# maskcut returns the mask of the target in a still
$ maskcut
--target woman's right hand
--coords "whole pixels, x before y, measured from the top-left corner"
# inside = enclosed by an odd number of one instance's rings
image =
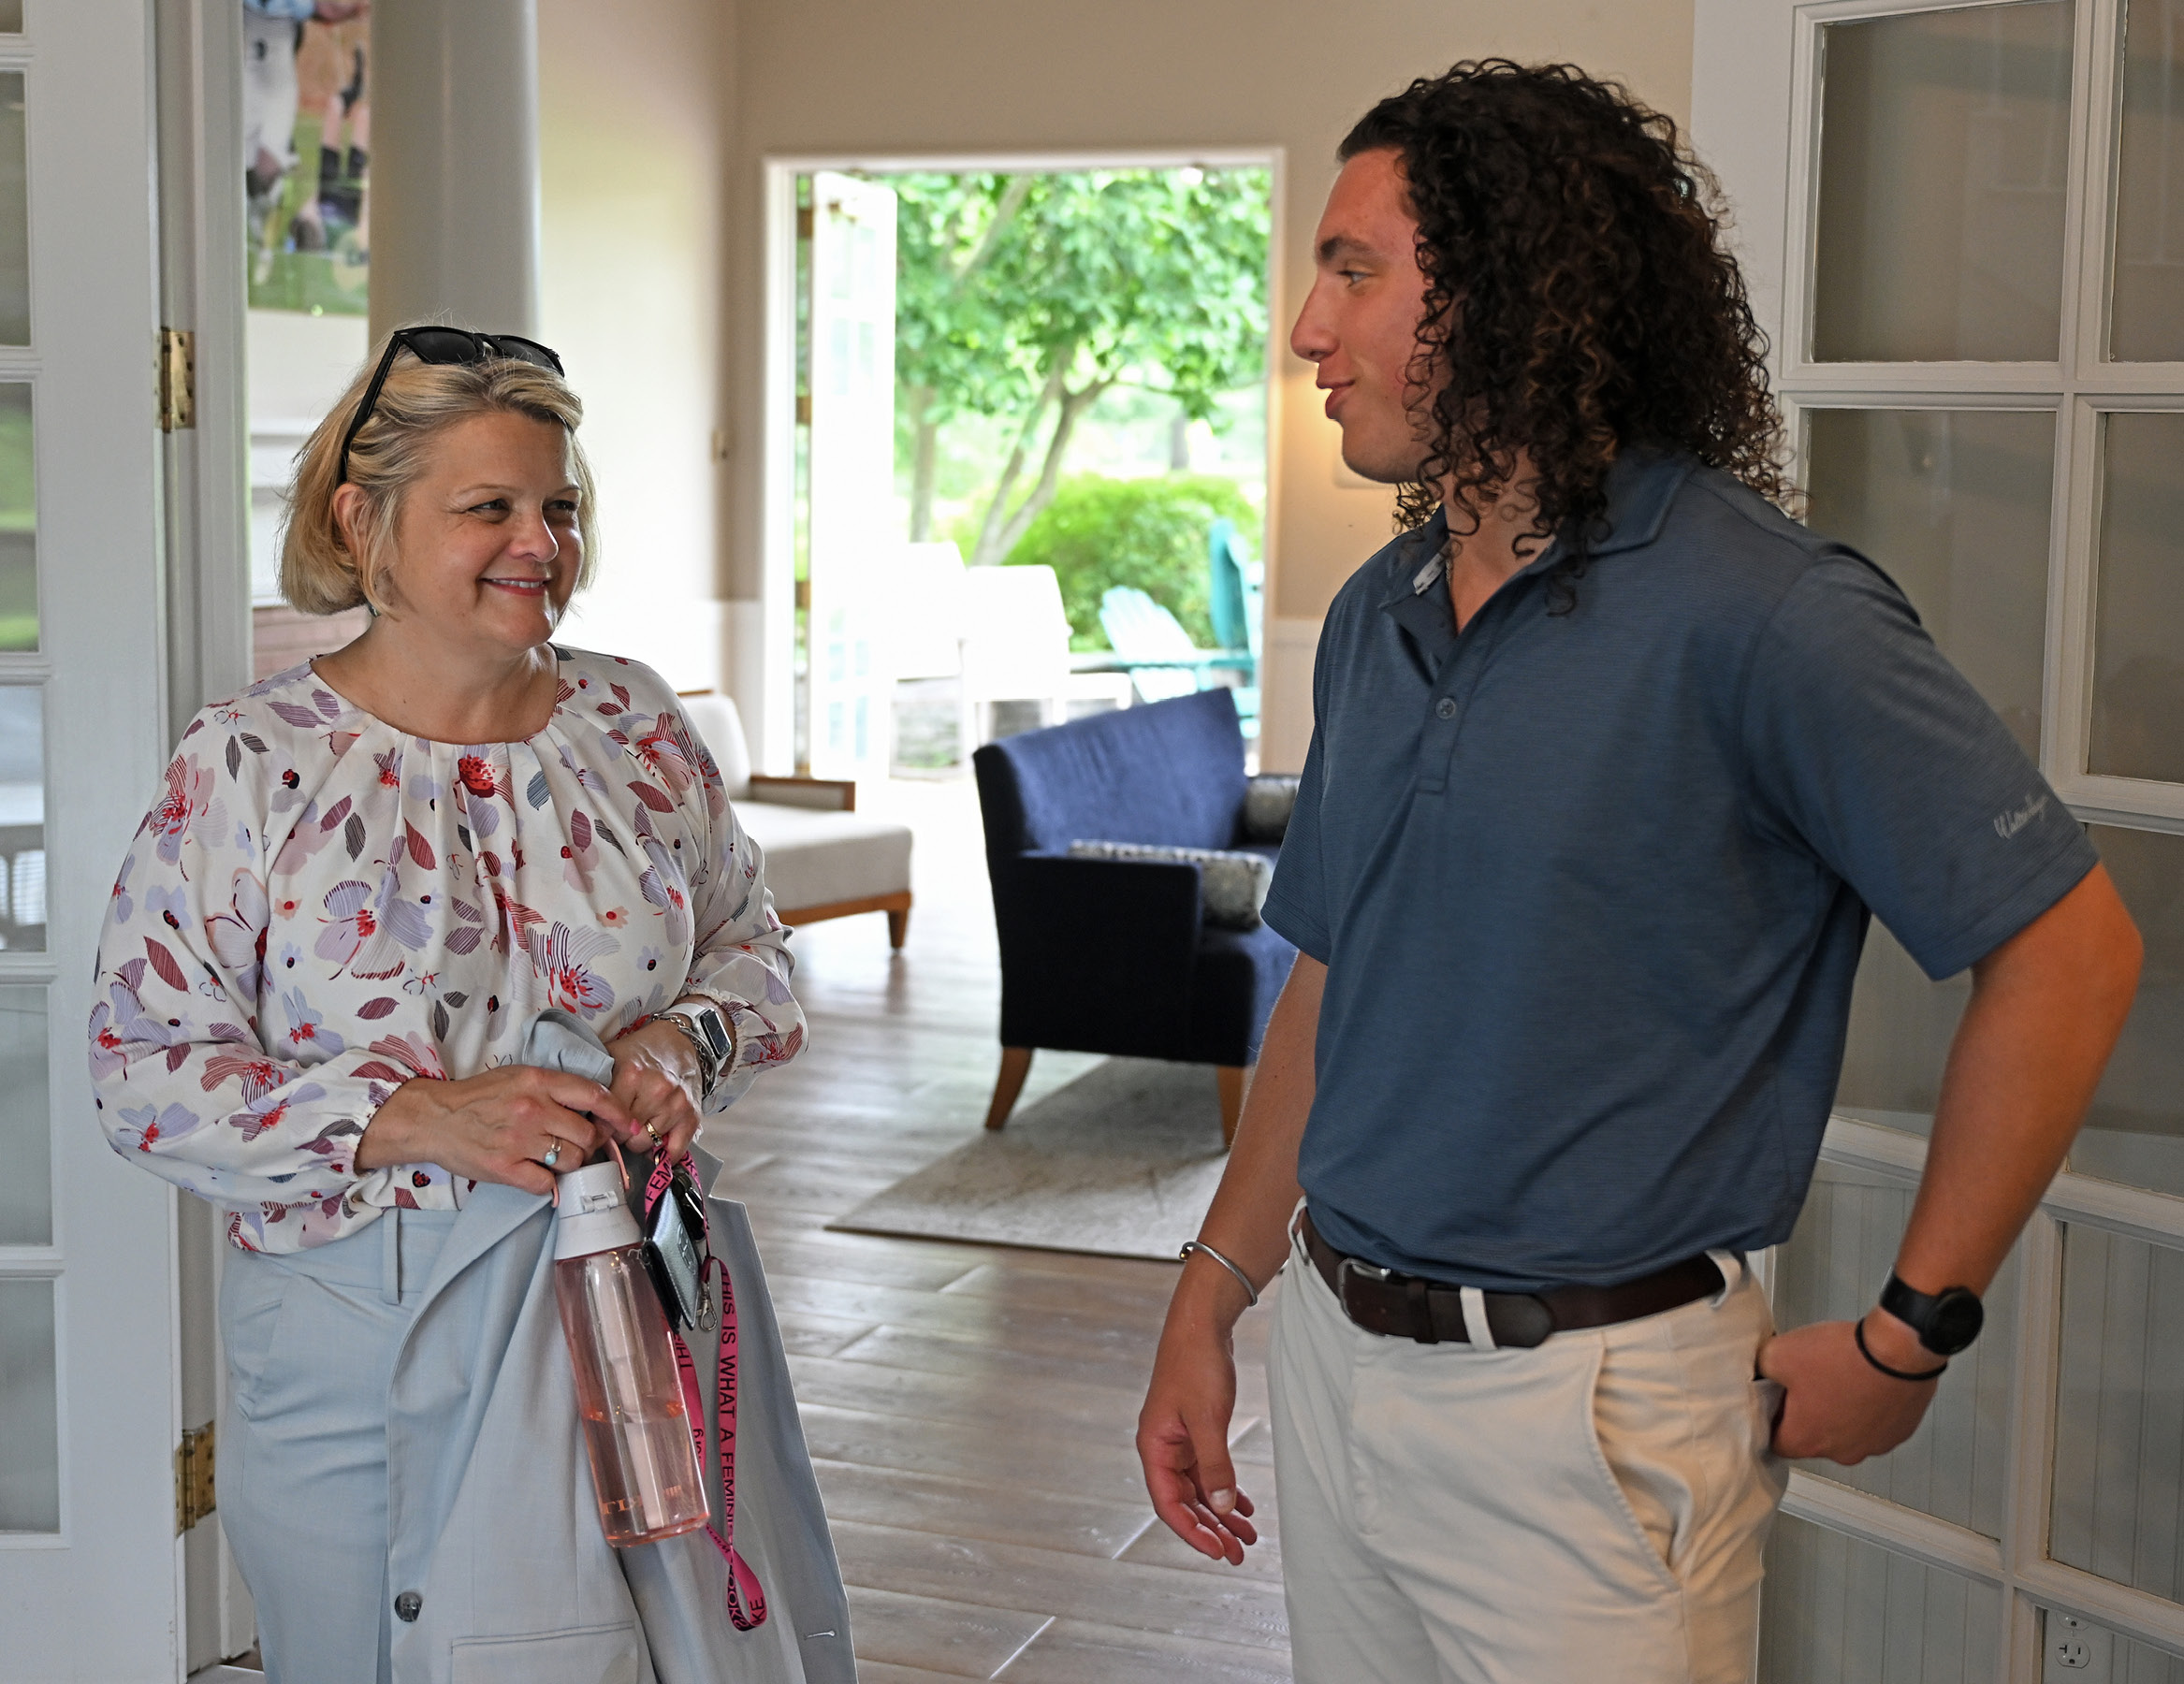
[[[431,1163],[467,1180],[506,1183],[535,1194],[551,1194],[557,1173],[579,1167],[610,1137],[628,1141],[640,1127],[606,1089],[582,1077],[528,1066],[507,1065],[459,1081],[417,1079],[406,1082],[371,1115],[353,1155],[358,1171],[413,1163]],[[558,1145],[561,1153],[552,1169],[540,1160]]]

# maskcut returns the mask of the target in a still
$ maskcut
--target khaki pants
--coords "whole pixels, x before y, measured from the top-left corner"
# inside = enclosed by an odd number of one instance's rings
[[[1716,1298],[1609,1328],[1558,1334],[1532,1351],[1424,1344],[1369,1333],[1354,1326],[1298,1245],[1279,1299],[1269,1362],[1281,1543],[1296,1680],[1309,1684],[1744,1684],[1753,1671],[1763,1546],[1787,1477],[1767,1445],[1777,1387],[1754,1378],[1755,1352],[1771,1328],[1764,1294],[1734,1258],[1725,1264],[1733,1283]]]

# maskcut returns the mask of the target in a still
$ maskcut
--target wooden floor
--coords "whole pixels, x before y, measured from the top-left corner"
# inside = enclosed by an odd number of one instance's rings
[[[794,1370],[801,1408],[850,1590],[861,1677],[868,1684],[998,1676],[1017,1684],[1129,1684],[1176,1678],[1253,1684],[1290,1677],[1276,1545],[1269,1538],[1239,1570],[1204,1561],[1153,1521],[1131,1444],[1134,1421],[1174,1268],[1146,1261],[829,1233],[823,1224],[885,1185],[977,1136],[997,1066],[997,968],[974,798],[968,784],[897,784],[861,791],[859,810],[897,811],[917,825],[915,903],[906,952],[890,957],[881,915],[845,919],[798,931],[796,990],[811,1020],[810,1048],[791,1067],[769,1074],[705,1136],[725,1165],[720,1191],[749,1202]],[[1234,1435],[1240,1481],[1271,1519],[1273,1491],[1263,1370],[1265,1306],[1239,1328],[1240,1391]],[[1041,1053],[1022,1101],[1028,1104],[1094,1061]]]

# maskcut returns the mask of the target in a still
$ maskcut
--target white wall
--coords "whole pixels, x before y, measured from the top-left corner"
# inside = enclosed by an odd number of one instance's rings
[[[735,12],[720,0],[538,0],[543,254],[541,338],[560,353],[587,410],[582,437],[598,478],[602,540],[598,583],[575,606],[564,633],[570,641],[646,661],[684,689],[720,683],[719,493],[713,438],[721,424],[721,327],[723,312],[742,306],[723,291],[721,181],[735,97],[727,68]]]
[[[1374,100],[1464,56],[1567,59],[1626,79],[1642,98],[1681,118],[1689,101],[1692,0],[1358,0],[1340,7],[1311,0],[953,0],[946,7],[903,6],[896,0],[741,0],[734,52],[739,122],[730,161],[727,354],[731,369],[727,595],[755,599],[761,581],[762,161],[767,154],[933,152],[1234,145],[1283,147],[1289,163],[1277,213],[1276,327],[1282,332],[1310,280],[1309,243],[1343,132]],[[1311,632],[1342,580],[1389,536],[1390,494],[1338,481],[1335,432],[1315,399],[1311,369],[1282,353],[1277,366],[1269,494],[1270,635],[1264,753],[1270,769],[1301,763],[1308,729]]]

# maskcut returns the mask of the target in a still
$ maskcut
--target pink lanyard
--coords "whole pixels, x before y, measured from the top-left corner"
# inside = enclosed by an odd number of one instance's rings
[[[724,1263],[710,1252],[709,1242],[701,1274],[701,1291],[707,1274],[718,1271],[721,1296],[717,1382],[716,1436],[721,1481],[723,1526],[718,1531],[708,1522],[706,1532],[727,1562],[726,1604],[732,1621],[738,1631],[753,1630],[766,1619],[767,1610],[762,1585],[733,1546],[735,1505],[734,1480],[736,1402],[737,1323],[731,1280]],[[689,1422],[702,1466],[705,1457],[704,1412],[693,1359],[685,1340],[671,1325],[670,1330]],[[645,1194],[645,1207],[648,1212],[666,1193],[674,1169],[663,1154],[657,1154]],[[696,1181],[694,1166],[687,1155],[680,1162]]]

